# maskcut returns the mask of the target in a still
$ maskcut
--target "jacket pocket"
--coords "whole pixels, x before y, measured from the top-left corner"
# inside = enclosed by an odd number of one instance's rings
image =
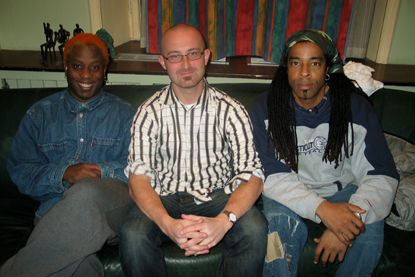
[[[121,141],[120,139],[106,138],[94,137],[93,135],[92,139],[91,150],[91,158],[97,162],[98,163],[103,163],[114,160],[115,157],[119,158],[118,149]]]
[[[60,163],[67,153],[67,146],[66,142],[61,142],[63,143],[49,143],[38,145],[39,150],[41,154],[41,159],[43,163]]]

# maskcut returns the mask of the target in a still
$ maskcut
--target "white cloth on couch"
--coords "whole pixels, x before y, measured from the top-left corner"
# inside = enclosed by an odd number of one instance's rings
[[[391,135],[385,134],[386,140],[393,156],[398,172],[400,175],[400,184],[399,184],[394,202],[397,211],[399,215],[397,215],[392,212],[386,219],[386,223],[402,230],[413,231],[415,230],[415,145],[397,137]]]
[[[344,74],[350,79],[356,81],[365,93],[369,96],[379,89],[384,87],[383,83],[372,78],[372,72],[374,72],[374,69],[368,66],[364,65],[360,63],[356,63],[350,60],[344,67]]]

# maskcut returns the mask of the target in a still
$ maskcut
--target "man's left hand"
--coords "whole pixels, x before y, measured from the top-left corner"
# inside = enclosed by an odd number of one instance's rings
[[[319,259],[320,259],[324,268],[327,266],[327,262],[334,263],[337,256],[337,262],[340,263],[343,261],[348,247],[338,239],[334,233],[327,228],[320,238],[315,238],[314,240],[318,245],[315,251],[314,256],[314,263],[318,265]]]
[[[193,239],[181,244],[181,248],[186,250],[185,254],[186,256],[206,254],[210,251],[205,249],[207,244],[208,250],[217,245],[223,238],[228,231],[233,225],[233,223],[229,221],[227,216],[221,212],[217,217],[213,218],[196,216],[194,215],[182,215],[182,218],[188,220],[199,221],[200,223],[191,225],[182,229],[180,232],[181,235],[186,235],[184,234],[197,231],[202,232],[207,234],[207,238],[197,240]]]

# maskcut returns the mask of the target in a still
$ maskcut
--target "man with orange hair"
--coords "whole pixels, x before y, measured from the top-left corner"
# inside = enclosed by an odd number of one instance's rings
[[[67,89],[52,95],[36,103],[28,110],[21,123],[9,155],[7,166],[10,176],[21,192],[40,202],[35,219],[35,227],[25,247],[5,263],[0,270],[0,276],[104,276],[104,268],[95,254],[106,243],[113,243],[117,241],[117,230],[125,216],[133,206],[133,202],[128,192],[127,181],[123,171],[127,164],[128,147],[130,140],[130,129],[135,109],[124,101],[103,91],[109,56],[107,47],[97,36],[90,34],[78,34],[67,42],[64,54],[64,67],[68,85]]]

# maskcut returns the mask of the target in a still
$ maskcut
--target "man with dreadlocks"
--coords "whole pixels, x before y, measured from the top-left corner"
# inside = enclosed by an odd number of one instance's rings
[[[43,99],[36,103],[28,110],[21,123],[10,151],[7,166],[10,176],[21,192],[40,202],[40,206],[36,212],[35,227],[25,247],[3,265],[0,271],[0,276],[104,276],[104,268],[96,254],[106,242],[113,243],[117,241],[117,230],[125,216],[133,206],[133,202],[129,194],[124,169],[127,164],[128,146],[130,142],[130,129],[135,110],[131,105],[113,95],[107,93],[102,90],[109,58],[108,48],[103,41],[93,34],[78,34],[67,42],[64,51],[64,69],[68,84],[68,88]]]
[[[308,230],[304,220],[310,220],[318,224],[322,222],[325,227],[321,227],[321,236],[315,239],[317,246],[314,254],[314,263],[321,261],[323,266],[336,261],[341,264],[337,271],[337,276],[369,276],[378,263],[383,245],[383,220],[390,212],[399,177],[375,113],[365,95],[344,75],[341,60],[335,45],[328,35],[320,31],[306,29],[293,34],[285,44],[280,65],[275,75],[269,92],[263,94],[256,99],[252,111],[255,143],[265,170],[266,176],[263,193],[264,212],[269,222],[268,245],[263,276],[296,276],[298,261],[307,238]]]

